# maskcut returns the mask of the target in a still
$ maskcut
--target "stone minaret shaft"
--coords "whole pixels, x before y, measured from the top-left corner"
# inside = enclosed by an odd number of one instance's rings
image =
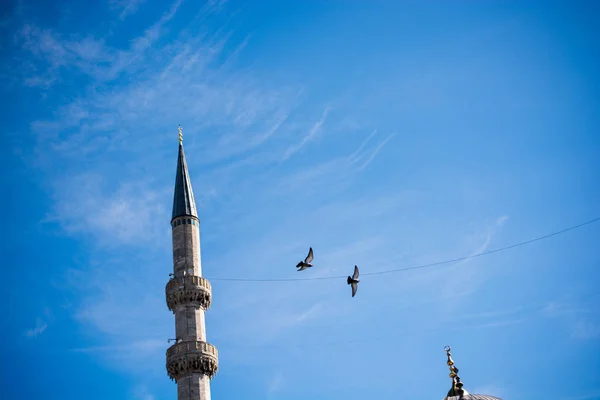
[[[172,227],[173,259],[174,268],[172,276],[166,286],[166,296],[167,306],[175,314],[176,343],[166,351],[166,366],[169,377],[177,382],[178,400],[211,400],[210,381],[218,369],[218,350],[206,340],[205,312],[211,305],[211,285],[202,275],[200,247],[200,221],[198,217],[184,152],[180,127],[180,139],[171,227]]]

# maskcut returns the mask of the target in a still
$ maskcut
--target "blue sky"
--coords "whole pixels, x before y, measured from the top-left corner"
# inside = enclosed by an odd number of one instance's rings
[[[211,384],[214,399],[442,399],[450,386],[443,347],[450,344],[466,390],[512,399],[600,399],[599,223],[516,249],[437,268],[363,277],[355,299],[343,279],[293,282],[230,282],[217,279],[321,277],[350,274],[355,263],[366,273],[455,258],[520,242],[600,216],[600,99],[599,6],[595,2],[459,1],[315,1],[287,2],[109,0],[94,2],[3,2],[0,19],[2,62],[0,69],[3,126],[2,167],[2,238],[3,292],[8,294],[1,331],[4,346],[2,388],[6,398],[79,399],[84,389],[87,399],[173,400],[177,393],[164,368],[164,353],[174,332],[174,318],[165,305],[164,288],[172,267],[169,223],[177,153],[177,124],[182,124],[187,158],[202,224],[203,271],[213,284],[213,305],[207,315],[208,339],[220,350],[220,371]],[[311,245],[315,250],[315,268],[297,274],[294,267]]]

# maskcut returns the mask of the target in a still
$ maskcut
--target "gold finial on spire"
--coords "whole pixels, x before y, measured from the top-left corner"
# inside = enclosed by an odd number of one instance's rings
[[[463,389],[463,383],[458,375],[459,369],[453,364],[455,364],[451,356],[451,346],[445,346],[444,350],[447,356],[447,364],[451,373],[449,375],[452,380],[452,388],[448,394],[447,398],[451,396],[457,395],[461,396],[468,393]]]
[[[179,143],[182,144],[183,138],[183,134],[182,129],[180,125],[178,125],[179,139]]]
[[[449,346],[445,346],[444,349],[448,358],[447,363],[447,364],[452,370],[452,366],[454,365],[454,363],[451,357],[451,347]]]

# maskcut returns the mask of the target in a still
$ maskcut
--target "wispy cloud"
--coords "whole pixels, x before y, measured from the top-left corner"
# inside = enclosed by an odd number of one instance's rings
[[[166,187],[163,194],[150,189],[141,182],[133,183],[122,183],[116,187],[98,174],[83,173],[60,183],[56,190],[57,196],[53,212],[46,217],[46,222],[58,222],[69,234],[92,234],[101,244],[112,245],[144,245],[164,236],[168,231],[165,227],[161,228],[154,222],[158,215],[168,220],[167,191]]]
[[[45,149],[50,146],[69,161],[75,161],[84,156],[124,152],[137,153],[146,151],[170,140],[167,132],[175,130],[176,123],[182,123],[185,129],[185,143],[196,143],[199,131],[209,128],[219,135],[200,136],[199,141],[206,156],[192,158],[191,163],[199,159],[205,162],[213,162],[239,155],[263,143],[281,129],[298,100],[298,91],[293,88],[271,88],[253,83],[253,77],[244,72],[232,75],[216,66],[210,66],[223,53],[223,44],[216,45],[217,38],[191,37],[173,44],[170,52],[173,56],[166,65],[160,65],[154,70],[148,70],[144,76],[139,76],[131,84],[112,91],[109,95],[100,91],[94,92],[84,100],[78,99],[60,108],[55,115],[55,121],[37,121],[32,124],[33,131],[38,133],[39,149]],[[156,108],[173,117],[171,123],[153,113]],[[131,134],[141,130],[146,132],[144,138]]]
[[[149,339],[116,345],[95,346],[71,349],[75,352],[88,353],[114,353],[116,354],[124,352],[144,352],[142,353],[160,351],[164,349],[167,342],[167,340]]]
[[[576,317],[570,323],[571,333],[571,337],[584,340],[593,338],[599,335],[600,324],[594,323],[594,311],[586,307],[574,307],[563,302],[554,301],[546,304],[535,303],[495,310],[491,310],[472,313],[462,313],[457,316],[453,315],[447,321],[453,323],[458,322],[462,325],[473,329],[513,325],[523,323],[529,323],[540,318],[561,318],[564,322],[566,317]]]
[[[133,390],[133,399],[138,400],[154,400],[157,398],[152,394],[151,393],[146,385],[141,384],[136,386],[135,386]]]
[[[97,75],[100,71],[96,64],[114,56],[113,52],[107,52],[102,40],[89,37],[64,39],[58,34],[49,29],[45,29],[29,24],[24,24],[15,36],[23,48],[41,64],[30,64],[21,70],[25,75],[22,81],[26,86],[40,86],[47,88],[56,82],[60,75],[60,70],[64,68],[74,68],[87,74]]]
[[[572,302],[558,300],[549,303],[545,306],[543,310],[545,314],[552,317],[565,316],[570,316],[578,314],[588,314],[592,311],[585,307],[572,305]]]
[[[122,20],[126,18],[127,16],[135,13],[140,5],[146,1],[144,0],[110,0],[109,3],[112,9],[116,10],[119,14],[119,18]]]
[[[283,156],[282,161],[289,159],[292,155],[299,151],[307,144],[312,141],[321,129],[326,120],[327,116],[331,109],[328,105],[323,111],[321,116],[319,120],[312,126],[308,132],[302,139],[299,143],[288,148],[285,152]]]
[[[25,336],[32,339],[37,337],[44,333],[48,328],[49,324],[54,321],[54,316],[51,309],[48,307],[43,307],[42,317],[36,318],[36,322],[34,327],[30,329],[27,329],[24,333]]]
[[[135,39],[132,43],[131,49],[132,51],[131,56],[127,63],[138,61],[135,59],[142,55],[144,51],[150,47],[154,42],[160,38],[164,26],[174,17],[182,2],[182,0],[176,0],[171,6],[169,10],[164,13],[161,18],[145,31],[143,35]]]
[[[470,256],[473,256],[484,252],[488,249],[493,237],[504,225],[508,221],[509,217],[505,215],[496,218],[495,223],[489,226],[485,235],[485,239],[481,246],[471,253]],[[462,263],[468,262],[468,260],[459,262]]]
[[[450,296],[456,292],[456,288],[460,287],[463,294],[471,294],[477,291],[482,283],[489,279],[489,274],[480,268],[465,268],[466,265],[479,262],[473,258],[453,263],[440,270],[424,272],[417,279],[439,279],[443,273],[445,283],[440,294],[443,296]],[[471,249],[464,252],[471,256],[482,253],[488,249],[493,239],[498,233],[504,225],[508,218],[507,216],[501,216],[494,219],[492,223],[487,223],[483,227],[479,226],[472,228],[471,233],[465,235],[465,241]],[[461,297],[456,296],[456,301],[447,304],[443,307],[448,308],[458,307],[461,302],[467,298],[467,296]]]
[[[359,167],[358,166],[358,171],[365,169],[375,158],[379,152],[388,142],[390,140],[397,134],[393,133],[388,136],[371,151],[369,152],[365,152],[361,155],[357,157],[352,157],[352,164],[356,163],[368,154],[365,161],[361,163]],[[370,138],[374,135],[376,131],[374,131],[363,143],[357,152],[358,153]]]
[[[490,311],[481,312],[469,314],[461,314],[459,318],[462,320],[472,320],[491,319],[495,319],[499,317],[503,317],[512,316],[516,314],[519,314],[525,310],[524,306],[519,306],[513,308]]]
[[[525,318],[520,318],[516,319],[500,320],[477,324],[469,328],[475,329],[492,328],[492,327],[496,328],[509,326],[523,323],[527,321],[529,319]]]
[[[171,6],[155,23],[145,30],[143,34],[133,39],[129,48],[125,50],[107,46],[103,37],[82,36],[75,34],[68,36],[52,30],[39,27],[29,23],[25,23],[16,34],[16,38],[22,49],[29,53],[36,61],[35,65],[30,62],[24,67],[19,66],[19,70],[24,74],[22,82],[28,86],[40,86],[46,89],[59,82],[62,74],[82,73],[94,79],[93,86],[115,79],[123,72],[133,66],[136,71],[140,68],[140,64],[153,44],[160,38],[165,26],[174,16],[181,4],[181,0],[177,0]],[[119,3],[125,7],[122,12],[123,17],[132,12],[141,2],[133,0]]]
[[[570,300],[562,299],[550,302],[542,308],[542,314],[549,318],[559,321],[563,327],[568,327],[569,336],[576,340],[590,340],[600,337],[600,313],[597,312],[597,308],[592,305],[587,305],[588,300],[578,297]]]
[[[377,129],[374,129],[361,144],[357,149],[355,152],[354,152],[348,157],[352,164],[359,160],[362,156],[357,156],[360,152],[367,144],[373,136],[377,133]]]
[[[272,395],[276,393],[283,387],[284,381],[283,374],[279,371],[278,371],[268,380],[267,385],[267,390],[266,390],[268,395]]]
[[[27,330],[25,331],[25,335],[30,338],[35,338],[45,332],[49,325],[40,318],[37,318],[36,321],[35,327]]]
[[[571,333],[572,337],[576,339],[585,340],[594,339],[600,337],[600,325],[599,321],[587,320],[578,320],[573,324]]]
[[[113,368],[125,373],[137,365],[144,366],[143,371],[152,374],[160,374],[163,370],[162,360],[166,349],[170,346],[166,340],[171,337],[169,330],[164,324],[168,323],[168,313],[158,318],[159,322],[155,322],[157,318],[144,311],[144,307],[133,307],[136,309],[126,317],[122,314],[121,307],[101,298],[97,300],[87,298],[85,307],[80,309],[77,319],[85,326],[93,327],[96,332],[101,334],[104,344],[100,345],[74,348],[70,351],[86,354],[108,364]],[[156,328],[151,335],[142,332],[138,333],[131,331],[131,323],[149,327],[153,326]],[[136,322],[126,322],[128,318]],[[117,294],[117,299],[121,296]]]

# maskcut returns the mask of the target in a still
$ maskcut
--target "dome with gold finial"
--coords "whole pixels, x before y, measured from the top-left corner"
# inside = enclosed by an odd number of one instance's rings
[[[449,345],[444,348],[447,356],[447,364],[450,370],[450,374],[449,375],[452,380],[452,387],[448,392],[444,400],[502,400],[502,399],[495,397],[487,395],[473,394],[468,393],[463,387],[464,386],[458,374],[459,371],[454,362],[451,356],[451,349]]]

